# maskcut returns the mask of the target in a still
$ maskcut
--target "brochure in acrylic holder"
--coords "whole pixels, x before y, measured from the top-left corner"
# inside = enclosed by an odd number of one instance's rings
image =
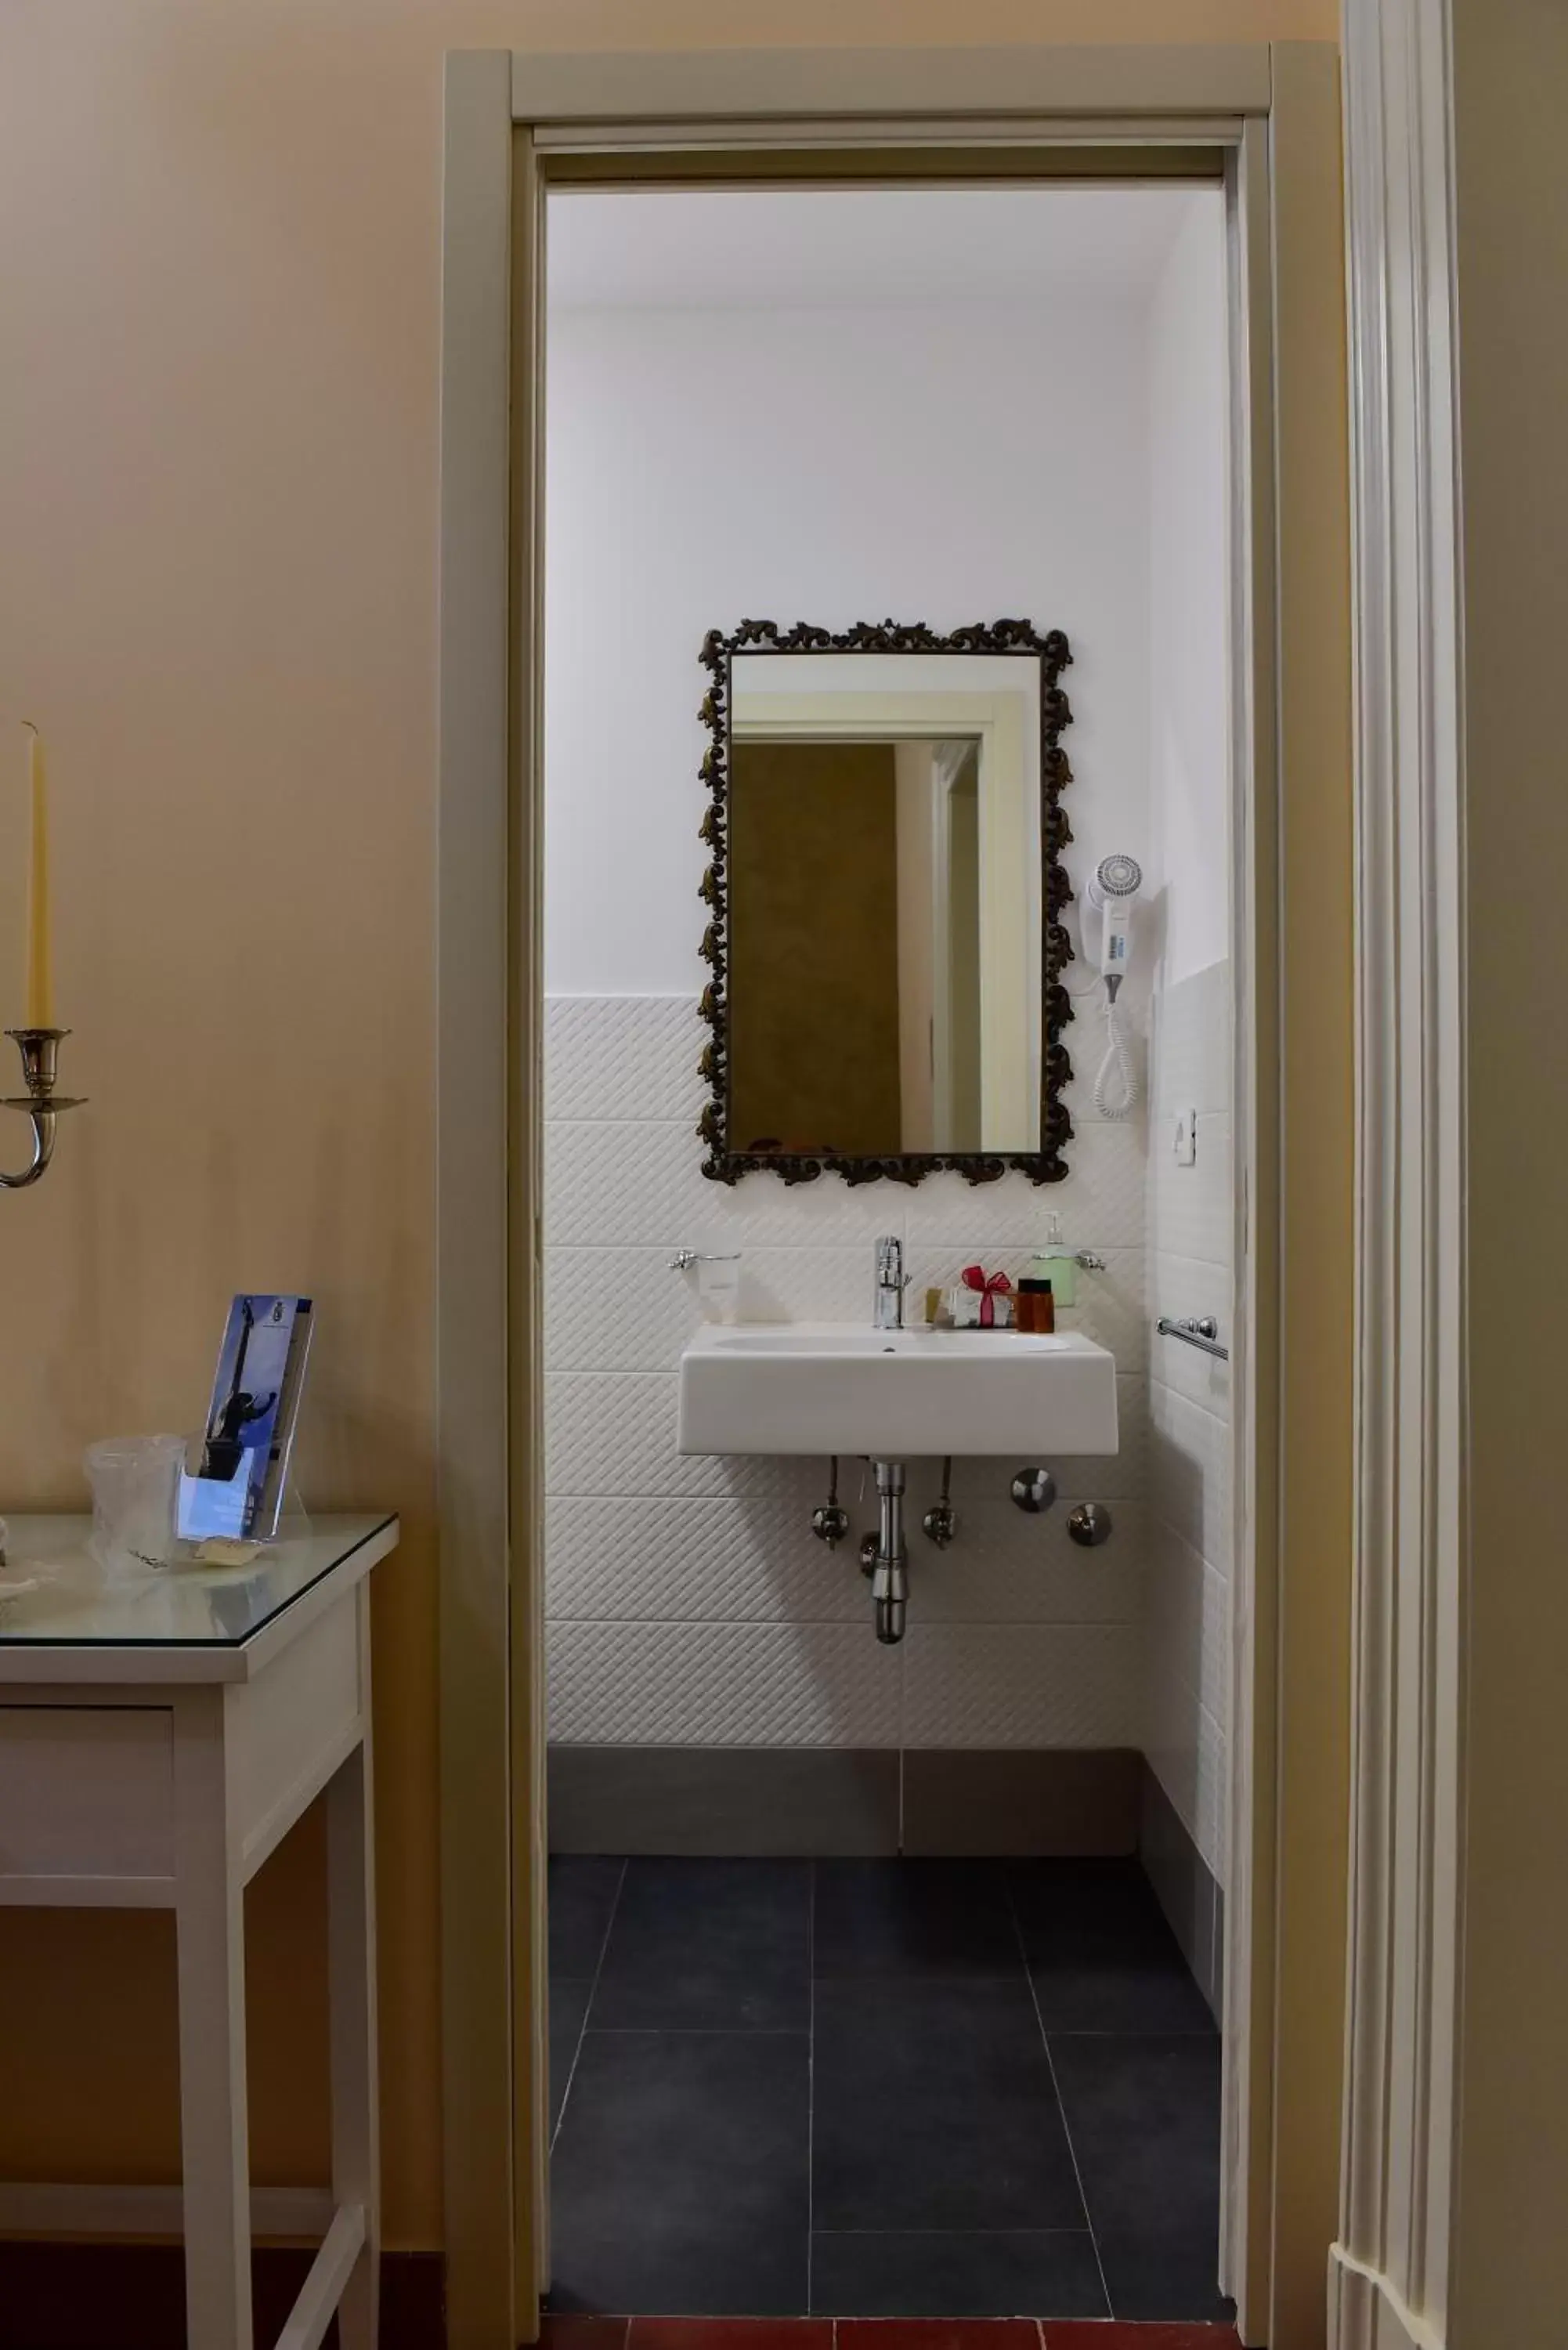
[[[265,1528],[258,1523],[248,1534],[189,1531],[205,1513],[200,1473],[205,1440],[200,1433],[188,1440],[184,1464],[179,1477],[176,1496],[177,1555],[182,1564],[241,1564],[252,1554],[310,1537],[312,1521],[297,1478],[291,1465],[283,1481],[276,1520]]]
[[[280,1294],[243,1294],[234,1298],[221,1350],[205,1428],[188,1453],[179,1478],[176,1521],[180,1540],[199,1545],[251,1546],[297,1534],[304,1515],[292,1478],[293,1444],[313,1325],[311,1299]]]

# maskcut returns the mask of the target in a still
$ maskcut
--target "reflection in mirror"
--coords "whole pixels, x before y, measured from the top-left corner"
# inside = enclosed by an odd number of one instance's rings
[[[910,1180],[945,1162],[983,1178],[1022,1162],[1041,1180],[1058,1173],[1068,1121],[1055,1097],[1068,1066],[1055,1032],[1070,1013],[1056,977],[1069,950],[1055,920],[1068,889],[1055,853],[1068,834],[1055,797],[1069,771],[1054,737],[1069,715],[1054,675],[1068,659],[1064,639],[1051,639],[1052,657],[1023,623],[1002,623],[1025,634],[1027,646],[1000,653],[972,648],[988,631],[928,641],[919,651],[823,650],[820,630],[801,649],[742,650],[715,637],[704,653],[716,682],[705,710],[714,726],[715,808],[703,830],[717,853],[706,891],[719,916],[705,950],[717,972],[707,1007],[716,1033],[706,1065],[717,1097],[702,1126],[721,1180],[768,1165],[798,1179],[830,1164],[857,1180],[885,1172]]]
[[[979,742],[973,738],[779,739],[737,733],[732,759],[730,834],[732,1136],[741,1151],[844,1156],[980,1151],[986,1147],[981,1102]],[[991,1147],[1027,1149],[1031,1139],[1028,1068],[1021,1067],[1012,1122],[1005,1104]]]

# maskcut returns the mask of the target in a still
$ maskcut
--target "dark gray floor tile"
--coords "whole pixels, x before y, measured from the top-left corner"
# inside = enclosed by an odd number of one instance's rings
[[[559,2118],[587,2008],[592,1986],[588,1980],[552,1977],[549,1987],[549,2126],[553,2132]]]
[[[804,1861],[634,1858],[629,1861],[595,1997],[594,2029],[806,2030],[809,2019],[810,1864]]]
[[[805,2033],[600,2033],[587,2031],[553,2163],[553,2309],[662,2314],[794,2314],[805,2312],[808,2214],[808,2041]]]
[[[1002,1869],[991,1860],[895,1859],[824,1860],[816,1863],[813,1967],[818,1979],[896,1975],[1020,1975],[1023,1964]]]
[[[1066,2035],[1050,2042],[1062,2100],[1116,2318],[1223,2321],[1230,2310],[1217,2293],[1220,2132],[1220,2049],[1218,2036],[1180,2035]]]
[[[1105,2318],[1108,2312],[1090,2233],[1079,2230],[1018,2232],[817,2233],[813,2237],[812,2302],[814,2313],[840,2316],[899,2317],[981,2317],[1032,2316]]]
[[[1035,1860],[1013,1865],[1007,1875],[1046,2033],[1106,2032],[1215,2033],[1214,2020],[1140,1866],[1134,1860]]]
[[[1021,1968],[1015,1981],[932,1980],[818,1981],[815,2002],[813,2177],[815,2224],[824,2230],[1047,2230],[1084,2226],[1083,2207],[1032,2001]]]
[[[548,1865],[549,1968],[552,1977],[592,1979],[601,1958],[625,1863],[618,1857],[551,1856]]]

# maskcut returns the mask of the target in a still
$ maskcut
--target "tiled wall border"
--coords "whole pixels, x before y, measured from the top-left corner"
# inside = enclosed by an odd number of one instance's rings
[[[1224,1893],[1150,1764],[1145,1759],[1139,1771],[1137,1849],[1141,1863],[1218,2025],[1223,2022]]]
[[[928,1856],[1125,1855],[1137,1848],[1143,1759],[1134,1749],[933,1749],[593,1746],[552,1744],[547,1770],[550,1848],[558,1853],[816,1857],[909,1854]]]

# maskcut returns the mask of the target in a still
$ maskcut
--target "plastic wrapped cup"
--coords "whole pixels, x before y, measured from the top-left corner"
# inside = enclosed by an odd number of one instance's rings
[[[109,1581],[129,1581],[168,1569],[175,1556],[175,1505],[179,1473],[185,1456],[185,1440],[180,1436],[161,1434],[103,1440],[88,1447],[84,1457],[93,1503],[92,1553]]]

